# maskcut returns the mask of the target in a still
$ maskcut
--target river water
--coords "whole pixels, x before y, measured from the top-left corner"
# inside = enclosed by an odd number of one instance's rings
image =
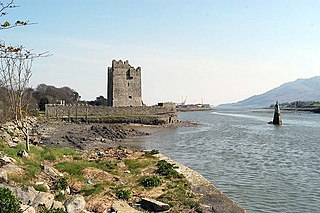
[[[268,121],[272,120],[272,112],[245,110],[224,111],[183,112],[179,114],[179,119],[195,121],[201,125],[196,127],[176,128],[158,132],[146,138],[139,144],[140,148],[151,149],[156,149],[171,158],[197,171],[210,181],[227,195],[250,212],[302,212],[320,212],[320,114],[302,113],[283,113],[283,126],[267,125]]]

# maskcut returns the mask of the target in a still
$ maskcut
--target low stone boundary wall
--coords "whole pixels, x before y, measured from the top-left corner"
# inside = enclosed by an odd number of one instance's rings
[[[118,120],[120,124],[121,123],[129,123],[162,124],[177,123],[177,112],[175,104],[163,104],[155,106],[117,107],[96,106],[84,105],[57,105],[47,104],[46,107],[45,113],[48,118],[58,118],[67,119],[71,121],[79,120],[80,121],[92,122],[117,123]]]

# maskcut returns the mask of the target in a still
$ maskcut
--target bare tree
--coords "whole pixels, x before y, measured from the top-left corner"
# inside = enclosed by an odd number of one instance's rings
[[[20,26],[30,25],[31,24],[35,24],[28,21],[22,21],[18,20],[12,23],[8,21],[4,21],[0,26],[0,30],[8,29]],[[0,17],[2,17],[8,14],[7,10],[15,8],[20,6],[18,6],[14,4],[14,0],[9,0],[11,1],[0,1]]]
[[[47,53],[35,54],[28,50],[22,46],[6,46],[4,41],[1,41],[0,46],[0,84],[5,90],[8,102],[9,108],[10,113],[14,119],[15,123],[25,136],[26,144],[26,148],[29,152],[29,138],[28,127],[26,118],[27,114],[27,106],[29,102],[28,98],[26,98],[30,78],[32,74],[31,70],[33,61],[36,58],[49,55]],[[6,1],[0,1],[0,18],[7,15],[7,10],[17,7],[19,7],[14,4],[14,0]],[[0,29],[1,30],[9,29],[15,27],[28,25],[31,24],[27,21],[17,21],[13,23],[6,21],[1,24]]]
[[[34,54],[27,50],[22,47],[5,47],[4,45],[0,45],[0,75],[2,87],[4,87],[7,94],[8,103],[11,114],[13,117],[15,122],[24,134],[26,138],[26,149],[29,150],[29,137],[27,123],[24,119],[26,118],[27,114],[27,106],[29,102],[28,98],[26,98],[30,78],[32,74],[31,70],[33,61],[34,59],[45,55],[47,53],[38,54]]]

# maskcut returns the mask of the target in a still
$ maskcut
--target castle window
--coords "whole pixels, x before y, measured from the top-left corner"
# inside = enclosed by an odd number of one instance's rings
[[[130,99],[132,99],[132,96],[129,96]]]
[[[130,70],[127,70],[126,75],[126,79],[129,80],[133,79],[132,75],[131,77],[130,74]]]
[[[128,85],[129,87],[129,83],[128,81]]]

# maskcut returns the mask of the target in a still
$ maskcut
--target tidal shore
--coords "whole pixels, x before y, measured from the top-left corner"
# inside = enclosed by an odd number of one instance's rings
[[[115,173],[106,173],[105,171],[89,168],[90,171],[83,170],[81,174],[89,177],[100,186],[104,184],[103,180],[89,175],[93,172],[99,176],[104,176],[112,182],[112,178],[117,182],[127,181],[127,186],[133,188],[134,197],[127,204],[131,206],[142,197],[150,197],[153,199],[167,200],[167,196],[176,196],[170,187],[179,187],[179,185],[173,186],[176,181],[171,179],[164,182],[167,186],[158,190],[154,189],[152,193],[146,191],[135,185],[136,178],[130,179],[128,176],[138,171],[131,166],[134,161],[136,165],[144,165],[143,161],[150,166],[141,169],[140,173],[146,175],[155,175],[154,165],[147,161],[155,162],[163,160],[169,163],[180,174],[184,177],[187,184],[182,190],[190,191],[190,198],[183,198],[191,201],[179,201],[171,203],[172,207],[170,212],[192,212],[196,211],[201,212],[245,212],[247,211],[230,199],[197,172],[161,154],[154,154],[150,159],[148,156],[149,151],[143,151],[133,150],[129,148],[122,148],[122,141],[127,138],[137,137],[137,138],[146,136],[167,127],[139,125],[108,125],[80,124],[55,121],[42,121],[35,124],[32,133],[31,140],[34,146],[45,147],[58,147],[75,149],[80,151],[82,159],[90,161],[94,159],[107,160],[114,163],[116,169]],[[84,197],[87,202],[87,210],[95,212],[103,211],[97,207],[102,205],[111,211],[113,205],[116,201],[115,196],[111,194],[110,196],[97,194],[94,198],[89,196]],[[185,205],[178,202],[190,202],[195,202],[194,206],[190,205],[189,210]],[[60,165],[62,160],[48,164],[51,166]],[[73,184],[71,188],[76,188],[77,183],[73,177],[71,177]],[[66,158],[70,159],[65,162],[73,163],[75,157],[70,158]],[[64,171],[63,167],[55,166],[63,170],[58,172],[65,172],[68,176],[68,170]],[[19,140],[12,138],[11,145]],[[87,186],[78,183],[78,188]],[[6,128],[2,127],[2,135],[6,135],[3,132]],[[185,123],[182,126],[195,125]],[[35,184],[34,181],[30,180],[30,184]],[[102,201],[104,196],[108,201]],[[19,187],[19,182],[14,184]],[[107,185],[103,190],[108,190]],[[125,174],[119,176],[119,172]],[[39,177],[36,177],[37,181],[39,182]],[[12,184],[12,180],[7,181]],[[81,193],[81,189],[76,193]],[[42,172],[38,175],[43,176]],[[110,174],[118,174],[115,176]],[[138,208],[139,211],[144,211]]]

